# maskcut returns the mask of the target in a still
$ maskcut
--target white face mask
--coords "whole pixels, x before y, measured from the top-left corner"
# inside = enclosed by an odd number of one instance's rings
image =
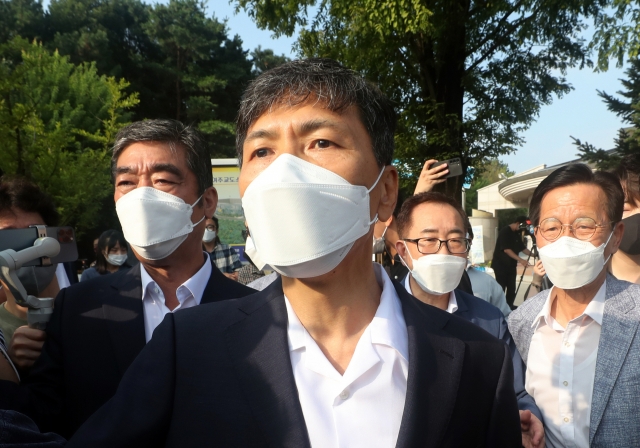
[[[282,154],[248,186],[242,199],[242,204],[251,233],[254,250],[249,255],[255,263],[257,257],[285,276],[295,278],[308,278],[323,275],[335,268],[349,252],[355,241],[369,232],[370,226],[377,218],[371,220],[369,206],[369,193],[377,184],[384,170],[370,189],[352,184],[333,172],[288,154]]]
[[[563,289],[576,289],[591,283],[602,271],[609,258],[604,259],[604,250],[612,236],[612,232],[606,242],[597,247],[587,241],[582,241],[572,237],[565,236],[537,250],[547,275],[556,287]]]
[[[404,242],[407,253],[413,264],[413,269],[410,269],[411,274],[414,279],[423,290],[429,294],[438,295],[449,293],[455,289],[459,284],[462,276],[467,266],[467,259],[462,257],[445,254],[435,254],[425,255],[417,259],[413,259],[405,242]]]
[[[107,261],[111,264],[116,266],[120,266],[124,264],[127,259],[127,254],[108,254],[107,257]]]
[[[207,243],[211,242],[215,239],[217,234],[216,231],[212,231],[207,229],[206,228],[203,237],[203,242]]]
[[[193,208],[202,196],[191,205],[187,204],[178,197],[150,187],[139,187],[121,197],[116,203],[116,210],[126,239],[139,255],[148,260],[158,260],[166,258],[176,250],[199,223],[204,220],[204,216],[195,224],[191,222]]]

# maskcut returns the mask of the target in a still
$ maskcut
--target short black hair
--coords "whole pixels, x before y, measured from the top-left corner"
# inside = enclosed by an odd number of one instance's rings
[[[619,180],[625,194],[625,201],[635,205],[640,205],[640,153],[635,154],[630,154],[622,158],[620,163],[613,173]]]
[[[47,226],[57,226],[59,222],[59,214],[51,197],[43,191],[34,183],[23,177],[6,175],[0,178],[0,212],[10,211],[15,208],[31,213],[38,213]]]
[[[198,185],[198,195],[203,194],[205,190],[213,185],[211,158],[208,145],[202,134],[192,126],[186,125],[177,120],[165,119],[155,119],[151,120],[138,121],[124,127],[117,133],[112,150],[112,179],[115,179],[115,170],[118,158],[127,147],[136,142],[161,142],[169,144],[173,151],[177,146],[181,146],[185,151],[187,165],[196,177]]]
[[[405,237],[407,228],[412,224],[412,211],[419,205],[425,203],[432,203],[449,205],[457,211],[462,220],[464,230],[468,232],[468,219],[464,210],[456,200],[442,193],[430,191],[417,194],[410,197],[403,203],[397,218],[397,228],[398,234],[401,239]]]
[[[554,171],[538,185],[533,194],[530,205],[529,212],[533,226],[539,226],[541,203],[544,197],[547,193],[557,188],[579,184],[594,185],[600,188],[607,198],[606,204],[603,204],[609,221],[613,223],[619,222],[622,218],[624,203],[624,194],[620,182],[613,174],[603,171],[593,171],[588,165],[581,163],[574,163],[561,167]]]
[[[240,163],[242,163],[243,146],[249,127],[263,114],[274,107],[285,105],[292,107],[303,104],[308,101],[316,101],[331,111],[339,113],[353,106],[357,106],[361,120],[371,139],[374,155],[379,166],[390,165],[393,159],[396,116],[392,103],[379,89],[354,71],[346,68],[336,61],[324,58],[311,58],[288,62],[263,73],[251,82],[243,94],[237,119],[236,134],[236,147]]]
[[[528,217],[521,215],[517,217],[516,218],[514,222],[515,223],[521,224],[525,223],[526,224],[529,219]]]
[[[123,248],[127,249],[127,243],[122,232],[115,230],[107,230],[101,234],[98,240],[98,249],[96,255],[96,269],[101,275],[107,273],[107,260],[103,253],[104,251],[108,252],[118,244]]]

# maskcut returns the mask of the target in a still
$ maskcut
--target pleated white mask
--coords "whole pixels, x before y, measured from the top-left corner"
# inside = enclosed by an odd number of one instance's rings
[[[613,234],[612,231],[606,242],[597,247],[587,241],[582,241],[568,236],[564,236],[537,250],[547,275],[556,287],[563,289],[577,289],[594,281],[604,268],[610,257],[604,260],[604,251]]]
[[[369,194],[376,185],[384,172],[384,168],[371,188],[353,185],[335,173],[291,155],[283,153],[248,186],[242,199],[242,204],[254,246],[249,256],[254,259],[257,255],[262,262],[268,264],[275,270],[285,276],[295,278],[309,278],[326,274],[337,266],[349,252],[355,241],[366,234],[377,218],[370,218]]]
[[[166,258],[176,250],[204,217],[195,224],[191,222],[193,208],[202,196],[191,205],[187,204],[180,197],[149,187],[141,187],[133,190],[121,197],[116,203],[116,210],[126,241],[144,258],[150,260],[157,260]]]

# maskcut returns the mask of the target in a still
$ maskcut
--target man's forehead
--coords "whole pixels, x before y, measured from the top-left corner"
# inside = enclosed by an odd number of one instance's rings
[[[40,214],[36,212],[28,212],[21,209],[11,208],[11,209],[0,210],[0,229],[12,229],[25,228],[34,225],[44,225],[45,223]]]
[[[458,211],[454,207],[449,204],[432,202],[426,202],[417,205],[413,210],[411,214],[411,227],[422,232],[437,231],[445,230],[448,231],[463,231],[464,227],[464,222]]]
[[[133,143],[125,148],[118,157],[116,164],[118,166],[125,164],[137,163],[142,164],[146,163],[169,162],[173,163],[180,162],[184,162],[186,154],[185,149],[180,145],[173,144],[169,142],[144,141]]]
[[[541,215],[552,214],[582,214],[599,216],[606,213],[605,206],[606,199],[605,194],[599,186],[588,184],[576,184],[554,189],[545,194],[541,202]]]

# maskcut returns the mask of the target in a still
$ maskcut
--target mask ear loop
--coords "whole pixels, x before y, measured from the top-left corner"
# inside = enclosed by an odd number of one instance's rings
[[[612,236],[614,232],[613,229],[609,237],[605,243],[604,244],[603,253],[611,239]],[[609,261],[611,258],[613,254],[610,254],[608,258],[604,261],[604,265],[606,265]]]
[[[369,195],[372,190],[376,187],[379,181],[384,173],[386,166],[385,164],[380,172],[376,180],[370,189],[367,190],[367,195]],[[377,212],[373,220],[369,222],[369,226],[377,222],[378,218]]]
[[[198,222],[194,223],[193,222],[191,227],[194,228],[203,221],[206,217],[203,213],[203,216]],[[203,195],[201,195],[194,203],[190,205],[190,207],[193,211],[194,206],[202,199]]]
[[[384,237],[388,229],[388,226],[386,226],[384,230],[382,236],[381,234],[381,239],[384,239]]]

